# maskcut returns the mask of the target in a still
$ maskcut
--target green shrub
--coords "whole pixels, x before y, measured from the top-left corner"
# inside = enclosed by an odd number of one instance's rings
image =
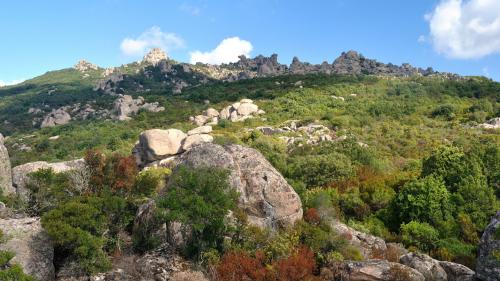
[[[228,230],[225,223],[225,218],[229,211],[235,208],[235,203],[237,196],[233,189],[229,186],[228,179],[228,171],[214,168],[201,168],[193,169],[182,166],[178,166],[172,175],[169,181],[169,187],[165,195],[159,198],[158,206],[165,209],[163,216],[167,222],[179,222],[192,228],[192,238],[185,253],[191,256],[196,256],[208,249],[212,248],[222,250],[224,234]]]
[[[436,247],[439,237],[438,231],[431,226],[427,223],[421,223],[416,221],[412,221],[408,223],[401,225],[402,242],[404,243],[406,247],[415,247],[425,252],[428,252]]]
[[[432,176],[429,176],[424,178],[411,181],[405,184],[401,191],[396,196],[391,205],[393,211],[400,223],[407,223],[411,221],[418,221],[427,222],[435,225],[439,223],[450,219],[452,207],[450,203],[450,196],[448,191],[441,180]]]
[[[431,116],[434,117],[442,117],[448,120],[450,120],[454,118],[455,116],[455,110],[456,110],[454,106],[450,104],[445,104],[447,105],[441,105],[437,107],[432,111]]]
[[[135,185],[133,192],[136,194],[140,194],[146,196],[150,196],[158,192],[165,187],[167,178],[171,174],[171,170],[167,168],[150,168],[139,173],[136,180]]]
[[[323,186],[337,181],[344,180],[353,175],[354,171],[349,158],[342,154],[336,153],[331,153],[326,155],[314,155],[294,157],[293,161],[290,165],[290,175],[292,178],[299,179],[310,187]]]

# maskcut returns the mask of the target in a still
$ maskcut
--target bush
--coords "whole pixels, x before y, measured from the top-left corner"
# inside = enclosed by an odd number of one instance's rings
[[[158,206],[165,209],[162,216],[168,222],[179,222],[191,228],[192,230],[192,238],[185,253],[191,256],[196,256],[207,249],[214,248],[221,251],[224,237],[224,233],[228,230],[225,224],[225,218],[229,211],[235,208],[235,203],[237,196],[233,189],[229,186],[228,179],[228,171],[214,168],[204,168],[192,169],[182,166],[178,166],[172,175],[169,182],[169,187],[165,195],[158,199]]]
[[[436,244],[438,241],[439,236],[437,230],[427,223],[421,223],[416,221],[412,221],[408,223],[401,225],[402,242],[404,243],[406,247],[415,247],[425,252],[428,252],[436,247]]]
[[[436,225],[450,219],[452,208],[450,204],[448,191],[441,180],[431,176],[416,180],[413,180],[405,184],[403,188],[396,196],[392,203],[391,207],[399,222],[402,223],[407,223],[411,221],[418,221],[427,222]]]
[[[442,117],[448,120],[450,120],[454,118],[455,116],[455,108],[453,105],[447,104],[445,105],[441,105],[437,107],[432,111],[431,116],[434,117]]]
[[[353,175],[353,168],[349,159],[345,155],[337,153],[331,153],[327,155],[315,155],[295,157],[290,165],[290,176],[295,179],[298,179],[307,184],[308,187],[322,186],[338,181],[346,179]]]
[[[133,193],[142,195],[146,196],[150,196],[157,193],[166,186],[167,177],[171,174],[171,170],[167,168],[152,168],[140,172],[137,177],[133,191]]]

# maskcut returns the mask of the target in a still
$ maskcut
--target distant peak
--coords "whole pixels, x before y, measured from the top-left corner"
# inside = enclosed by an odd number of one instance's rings
[[[162,60],[166,60],[167,59],[167,55],[166,54],[162,49],[158,48],[153,48],[145,55],[142,61],[144,63],[156,65],[157,64]]]
[[[98,70],[98,66],[89,62],[85,60],[81,60],[76,64],[74,65],[74,69],[75,69],[81,72],[84,72],[88,70]]]

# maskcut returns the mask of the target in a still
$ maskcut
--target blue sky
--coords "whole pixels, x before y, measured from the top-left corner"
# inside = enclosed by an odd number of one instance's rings
[[[305,1],[295,0],[222,0],[218,1],[148,0],[82,0],[64,1],[15,0],[0,3],[0,80],[7,83],[40,75],[46,71],[70,67],[79,59],[85,59],[104,67],[119,65],[139,59],[147,48],[159,45],[167,49],[169,56],[177,60],[190,62],[193,52],[199,51],[197,58],[205,58],[209,63],[231,59],[239,51],[252,55],[278,53],[280,63],[290,63],[293,56],[312,63],[331,62],[343,51],[354,49],[366,56],[384,62],[401,63],[406,62],[423,67],[431,66],[440,71],[446,71],[469,75],[486,75],[500,82],[500,1],[496,0],[318,0]],[[234,37],[240,38],[227,43],[216,52],[211,52],[225,39]]]

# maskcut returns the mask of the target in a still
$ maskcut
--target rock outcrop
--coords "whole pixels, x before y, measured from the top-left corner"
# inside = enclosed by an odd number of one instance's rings
[[[239,102],[237,102],[222,109],[220,112],[213,108],[209,108],[200,115],[190,117],[190,121],[198,126],[202,126],[206,124],[217,124],[219,120],[229,120],[233,122],[237,122],[245,120],[266,113],[262,110],[260,110],[258,106],[254,104],[252,100],[248,99],[243,99]]]
[[[226,169],[230,171],[229,181],[230,185],[238,191],[240,195],[238,205],[247,214],[250,223],[257,226],[273,229],[290,226],[296,221],[302,218],[302,205],[300,199],[297,194],[281,175],[257,150],[237,145],[233,145],[221,146],[209,143],[206,143],[195,147],[181,156],[179,163],[189,167],[214,167]]]
[[[4,138],[2,134],[0,134],[0,193],[4,195],[8,195],[16,192],[12,185],[12,173],[10,160],[8,151],[4,144]]]
[[[447,275],[447,280],[450,281],[474,281],[475,279],[474,277],[475,273],[474,271],[463,265],[451,262],[444,261],[440,261],[439,263],[440,265],[445,271]]]
[[[417,271],[407,266],[397,263],[389,262],[385,260],[368,260],[366,261],[348,261],[336,264],[332,267],[326,267],[321,270],[321,276],[324,280],[331,281],[341,280],[358,281],[426,281],[423,275]]]
[[[500,280],[500,211],[497,211],[495,216],[491,220],[488,226],[486,227],[480,240],[476,269],[476,277],[483,281],[496,281]]]
[[[408,253],[400,258],[400,263],[408,266],[416,270],[421,273],[425,277],[426,281],[446,281],[448,280],[446,271],[442,268],[438,260],[433,259],[427,255],[418,253]]]
[[[189,131],[188,134],[176,129],[169,129],[165,130],[161,129],[153,129],[145,131],[140,135],[139,140],[134,147],[132,152],[136,159],[136,162],[139,167],[143,167],[160,164],[170,157],[174,157],[194,147],[203,143],[213,142],[213,137],[209,134],[212,130],[212,126],[202,126]]]
[[[43,161],[32,162],[17,166],[12,169],[12,179],[13,185],[19,195],[24,196],[27,194],[26,186],[29,174],[37,171],[41,169],[52,169],[56,173],[66,172],[72,170],[76,169],[80,169],[84,167],[85,163],[83,159],[76,159],[78,160],[66,161],[62,162],[50,163]]]
[[[70,122],[71,118],[70,114],[66,112],[65,107],[57,109],[52,110],[52,112],[45,116],[45,117],[40,126],[41,128],[48,127],[54,127],[54,126],[66,124]]]
[[[130,120],[132,115],[136,114],[142,109],[146,110],[150,112],[160,112],[165,110],[165,108],[160,106],[158,102],[150,103],[145,103],[144,98],[140,96],[136,99],[129,95],[122,95],[115,100],[113,106],[115,115],[114,118],[120,121]]]
[[[346,240],[352,245],[359,249],[364,259],[386,259],[387,253],[387,246],[385,242],[382,238],[378,237],[358,231],[340,222],[341,221],[333,220],[330,225],[333,230],[339,235]]]
[[[157,65],[160,61],[165,60],[167,60],[167,56],[165,52],[162,49],[158,48],[152,48],[143,58],[142,63]]]
[[[81,60],[76,64],[74,65],[74,69],[80,72],[85,72],[89,70],[97,70],[99,69],[97,65],[91,63],[85,60]]]
[[[482,124],[478,125],[478,127],[488,129],[499,129],[500,127],[500,117],[496,117],[496,118],[491,119],[486,122]]]
[[[0,250],[9,251],[13,252],[16,256],[10,262],[18,264],[23,268],[24,272],[35,277],[39,281],[49,281],[54,280],[55,274],[55,270],[53,262],[54,255],[54,251],[51,239],[41,226],[39,218],[24,218],[20,219],[0,219],[0,225],[6,239],[5,243],[0,244]]]

